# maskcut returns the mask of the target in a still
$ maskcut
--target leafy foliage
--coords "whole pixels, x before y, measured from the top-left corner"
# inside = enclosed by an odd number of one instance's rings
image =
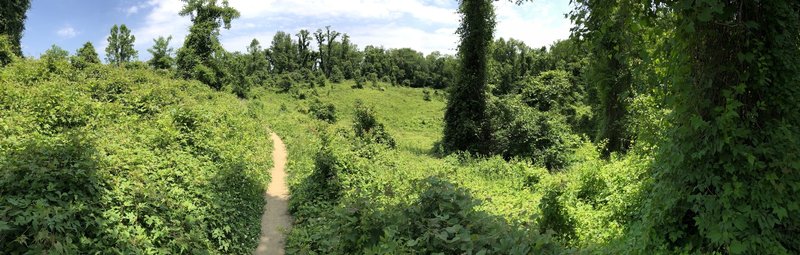
[[[218,59],[224,51],[221,46],[218,37],[220,28],[230,29],[231,21],[241,16],[238,11],[228,5],[227,0],[223,0],[221,5],[217,5],[217,0],[182,0],[185,4],[179,14],[183,16],[189,16],[193,22],[182,48],[178,50],[176,59],[178,74],[184,78],[194,78],[218,90],[222,88],[222,82],[226,75]]]
[[[554,171],[562,169],[569,164],[570,156],[578,143],[578,137],[572,133],[562,116],[552,112],[542,111],[529,107],[516,98],[492,100],[488,112],[491,117],[491,124],[495,128],[492,134],[492,152],[507,158],[518,157],[528,158],[538,164]]]
[[[146,51],[152,54],[152,58],[148,62],[149,65],[155,69],[169,69],[173,68],[174,60],[172,57],[173,49],[169,47],[169,43],[172,38],[172,35],[165,38],[163,36],[159,36],[159,37],[153,40],[154,46]]]
[[[98,54],[95,49],[91,42],[86,42],[81,48],[77,50],[77,52],[75,56],[71,58],[71,64],[77,68],[81,69],[93,64],[101,64]]]
[[[27,17],[26,13],[30,6],[30,0],[9,0],[0,2],[0,37],[6,36],[11,49],[11,52],[20,57],[23,56],[20,43],[25,26],[24,22]]]
[[[664,246],[672,250],[742,254],[754,253],[791,254],[800,251],[796,238],[800,224],[798,200],[800,160],[797,156],[800,151],[800,116],[797,111],[799,90],[796,85],[800,77],[800,50],[797,46],[800,41],[800,4],[794,1],[765,1],[678,1],[668,5],[678,16],[671,61],[678,63],[670,71],[675,83],[674,114],[669,118],[673,125],[668,132],[669,141],[660,148],[657,161],[655,184],[644,219],[645,236],[649,242],[645,248]]]
[[[265,169],[269,167],[268,139],[259,120],[239,109],[248,108],[248,103],[235,100],[232,96],[213,92],[198,83],[172,80],[146,70],[126,70],[91,64],[82,70],[69,66],[64,50],[52,50],[39,61],[27,60],[17,61],[0,71],[0,148],[0,246],[0,251],[11,254],[37,253],[82,254],[107,253],[200,253],[215,254],[248,253],[255,247],[260,229],[259,221],[264,203],[262,195],[268,178]]]
[[[0,35],[0,67],[2,67],[16,60],[17,58],[16,54],[14,52],[13,47],[8,37],[4,35]]]

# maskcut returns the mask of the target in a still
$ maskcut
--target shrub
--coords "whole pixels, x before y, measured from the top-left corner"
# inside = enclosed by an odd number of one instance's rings
[[[333,123],[336,122],[335,107],[332,103],[323,104],[319,99],[314,99],[309,107],[309,113],[314,117],[319,120],[325,121],[329,123]]]
[[[364,77],[360,76],[359,76],[355,78],[355,82],[352,88],[357,89],[363,89],[366,81],[365,81]]]
[[[383,230],[383,236],[369,249],[380,253],[393,254],[410,250],[414,253],[429,254],[557,254],[560,246],[547,235],[542,235],[526,229],[518,229],[509,225],[505,221],[477,209],[483,202],[472,197],[467,190],[439,177],[429,177],[414,183],[415,189],[422,190],[417,200],[411,202],[407,209],[386,208],[390,212],[400,211],[400,215],[372,212],[365,217],[363,223],[372,223],[365,228]]]
[[[426,88],[426,90],[423,90],[423,100],[426,101],[431,101],[431,95],[430,90],[429,92]]]
[[[384,125],[376,119],[373,109],[365,105],[361,102],[357,101],[354,108],[354,115],[353,128],[357,137],[361,138],[363,140],[383,144],[391,148],[395,148],[395,143],[394,139],[385,129]]]
[[[315,79],[316,85],[316,86],[321,87],[325,87],[327,82],[327,79],[326,79],[324,74],[320,73],[318,74],[317,74]]]
[[[4,35],[0,35],[0,67],[6,66],[17,58],[16,54],[15,54],[8,36]]]
[[[567,72],[562,70],[553,70],[543,72],[534,77],[528,77],[522,80],[518,86],[522,88],[520,92],[522,102],[533,108],[543,112],[551,112],[558,113],[564,116],[567,123],[576,131],[584,133],[588,133],[593,129],[592,122],[593,117],[591,107],[586,104],[584,97],[585,93],[581,87],[574,84],[570,79],[571,75]]]
[[[562,117],[557,114],[539,111],[522,104],[517,98],[506,98],[491,100],[488,112],[494,130],[492,134],[492,151],[509,159],[515,157],[533,158],[534,163],[544,166],[553,171],[561,169],[569,164],[571,152],[575,149],[579,139],[576,135],[571,133],[570,129],[564,122]]]
[[[545,233],[552,230],[558,238],[563,242],[568,242],[575,237],[575,227],[574,220],[567,212],[563,203],[559,198],[563,194],[561,183],[551,183],[549,187],[545,188],[545,193],[539,203],[539,206],[542,213],[541,217],[537,220],[538,228],[541,233]]]
[[[332,69],[330,78],[331,82],[336,83],[341,83],[345,78],[343,73],[341,70],[338,65],[334,65]]]
[[[295,82],[293,78],[289,75],[285,74],[281,75],[280,75],[278,79],[277,84],[278,89],[282,92],[288,92],[292,89],[293,85]]]

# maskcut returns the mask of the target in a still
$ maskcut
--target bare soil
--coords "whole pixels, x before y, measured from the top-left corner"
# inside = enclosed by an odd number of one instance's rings
[[[275,133],[271,133],[271,137],[274,146],[273,153],[273,162],[274,166],[271,170],[271,180],[267,192],[265,196],[267,201],[261,220],[261,234],[259,244],[255,252],[258,255],[284,255],[285,233],[290,229],[292,220],[287,210],[288,204],[289,193],[286,181],[286,175],[285,168],[287,160],[287,153],[285,145],[279,136]]]

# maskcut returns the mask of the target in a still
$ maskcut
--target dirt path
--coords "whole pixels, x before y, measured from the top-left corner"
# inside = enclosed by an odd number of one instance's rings
[[[287,153],[285,145],[280,138],[275,133],[271,133],[271,137],[274,145],[273,156],[274,167],[271,171],[271,181],[268,187],[266,196],[267,202],[261,220],[261,234],[259,244],[255,252],[258,255],[280,255],[284,254],[285,237],[283,233],[291,228],[291,219],[287,209],[289,192],[286,183],[286,178],[285,167],[287,160]]]

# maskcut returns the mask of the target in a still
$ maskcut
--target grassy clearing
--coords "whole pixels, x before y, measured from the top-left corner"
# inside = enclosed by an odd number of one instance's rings
[[[430,152],[441,136],[445,101],[440,91],[435,92],[429,101],[424,100],[425,89],[394,87],[383,84],[378,88],[352,89],[351,84],[343,83],[306,91],[310,98],[299,100],[293,94],[259,91],[254,101],[279,134],[285,137],[290,157],[288,170],[293,197],[291,203],[297,222],[289,237],[287,251],[297,253],[398,253],[446,251],[470,253],[507,253],[526,254],[535,252],[560,253],[564,247],[599,250],[625,235],[624,223],[633,220],[623,212],[637,206],[647,160],[630,157],[609,162],[601,160],[594,145],[586,142],[573,157],[576,163],[563,172],[552,174],[523,160],[506,161],[498,157],[483,159],[458,154],[440,158]],[[373,108],[378,119],[398,143],[395,149],[378,146],[364,146],[352,135],[353,109],[357,100]],[[440,210],[448,205],[447,201],[435,202],[431,195],[450,194],[465,201],[479,201],[473,206],[459,205],[457,209],[440,212],[451,219],[463,217],[438,227],[414,229],[415,222],[432,222],[433,218],[420,214],[415,204],[425,204],[424,197]],[[330,124],[315,119],[307,113],[309,104],[316,96],[321,102],[335,105],[337,122]],[[320,200],[313,197],[336,192],[333,199]],[[612,174],[619,169],[627,169],[625,176]],[[316,174],[322,171],[331,172],[320,180]],[[472,237],[460,236],[457,228],[461,228]],[[517,250],[495,243],[499,239]],[[447,245],[438,247],[436,238]],[[426,234],[436,237],[428,240]]]

